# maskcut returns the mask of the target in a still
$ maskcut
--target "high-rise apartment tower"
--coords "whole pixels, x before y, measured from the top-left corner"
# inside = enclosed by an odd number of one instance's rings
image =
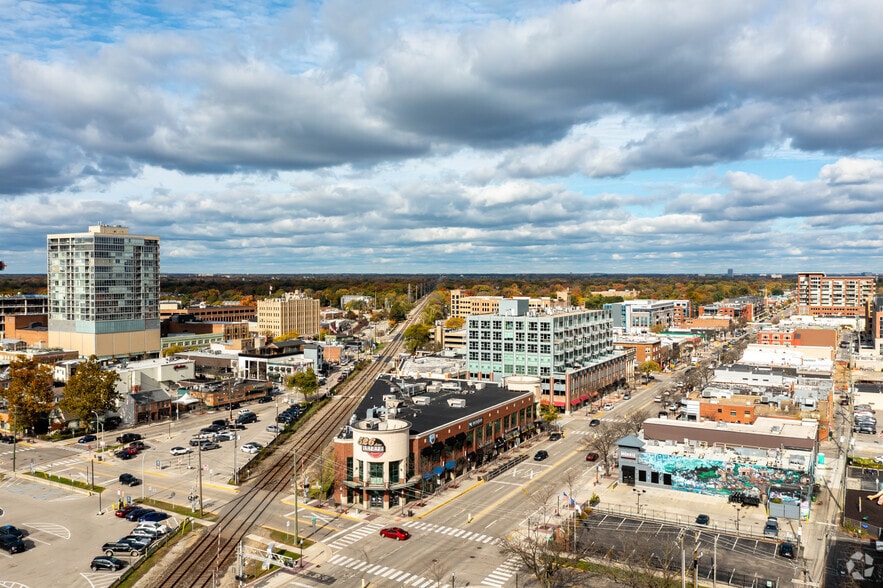
[[[160,348],[159,302],[160,280],[160,237],[131,235],[127,227],[100,225],[89,227],[88,233],[56,234],[47,236],[49,309],[48,314],[49,346],[76,350],[83,356],[95,355],[100,359],[123,358],[142,358],[158,355]]]

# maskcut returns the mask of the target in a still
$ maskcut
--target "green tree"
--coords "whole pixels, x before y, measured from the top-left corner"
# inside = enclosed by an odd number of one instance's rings
[[[80,364],[65,386],[65,393],[58,405],[63,411],[84,424],[90,424],[93,411],[101,415],[116,408],[117,402],[123,398],[116,385],[120,380],[118,373],[113,370],[105,370],[101,368],[96,356],[92,355],[88,360]]]
[[[539,415],[546,425],[550,425],[556,422],[560,418],[560,414],[557,408],[553,405],[549,403],[539,404]]]
[[[404,347],[411,353],[427,344],[430,338],[430,328],[424,324],[414,324],[406,329],[404,333]]]
[[[659,364],[652,360],[647,360],[640,364],[637,369],[643,375],[645,381],[651,372],[660,372],[661,368]]]
[[[289,384],[307,397],[315,393],[319,386],[317,377],[312,367],[311,367],[304,371],[299,371],[289,378]]]
[[[15,359],[10,363],[9,382],[8,387],[4,390],[0,390],[0,394],[6,400],[9,414],[15,431],[32,429],[38,420],[52,409],[54,403],[52,367],[32,359]]]

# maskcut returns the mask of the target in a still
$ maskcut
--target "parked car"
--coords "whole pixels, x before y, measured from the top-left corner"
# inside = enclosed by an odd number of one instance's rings
[[[555,441],[560,440],[562,436],[561,433],[557,432],[552,432],[549,437],[549,441]]]
[[[763,533],[765,536],[776,537],[778,536],[778,522],[776,517],[768,517],[767,521],[764,528]]]
[[[663,402],[663,399],[661,395],[656,395],[654,398],[654,402],[659,403]]]
[[[244,424],[238,423],[231,423],[227,425],[227,429],[231,431],[244,430],[247,428]]]
[[[118,458],[122,460],[127,460],[131,459],[136,455],[124,449],[115,452],[114,455]]]
[[[695,522],[698,525],[708,525],[710,521],[710,519],[709,515],[705,514],[700,514],[696,517]]]
[[[155,531],[158,535],[162,535],[167,534],[171,529],[160,521],[142,520],[138,522],[136,529],[139,528],[149,529]]]
[[[220,445],[218,443],[211,441],[202,441],[199,446],[200,451],[206,451],[220,448]]]
[[[252,423],[257,422],[258,419],[256,414],[250,412],[245,414],[240,414],[235,421],[239,424],[248,424]]]
[[[14,535],[0,535],[0,548],[11,554],[19,553],[25,551],[27,548],[25,544],[21,538]]]
[[[21,538],[25,536],[25,532],[21,530],[12,525],[5,525],[0,527],[0,535],[12,535]]]
[[[591,419],[589,423],[590,428],[591,427],[595,427],[600,425],[601,423],[602,422],[598,419]]]
[[[90,435],[85,435],[78,440],[79,445],[80,444],[85,444],[92,443],[96,441],[97,441],[97,437],[95,435],[89,434]]]
[[[542,461],[548,458],[549,455],[547,451],[543,450],[541,450],[536,452],[533,459],[536,461]]]
[[[267,431],[275,434],[279,433],[281,430],[280,426],[274,425],[268,425],[266,428]]]
[[[146,449],[146,446],[143,441],[137,440],[139,441],[134,441],[130,442],[128,447],[137,451],[142,451]]]
[[[142,527],[138,526],[130,532],[130,536],[140,537],[144,537],[149,538],[154,540],[160,536],[160,533],[154,529],[146,527]]]
[[[192,451],[191,449],[184,447],[177,446],[170,449],[170,455],[177,456],[191,453]]]
[[[631,394],[629,393],[625,393],[623,396],[623,400],[628,400],[631,398]]]
[[[6,443],[7,444],[11,444],[15,443],[16,439],[13,435],[7,435],[3,434],[5,435],[0,435],[0,442]]]
[[[398,540],[407,540],[411,536],[409,532],[401,528],[397,527],[392,527],[386,528],[380,530],[379,534],[383,537],[390,538]]]
[[[153,509],[147,509],[147,508],[140,507],[132,510],[125,515],[124,518],[129,521],[135,522],[139,520],[141,516],[142,516]]]
[[[137,486],[141,484],[141,480],[129,473],[124,473],[119,476],[119,483],[130,486]]]
[[[229,441],[235,439],[236,435],[237,434],[233,431],[226,430],[216,433],[212,440],[218,442],[225,441]]]
[[[93,571],[104,570],[118,571],[127,565],[125,561],[111,555],[95,556],[90,565],[90,567]]]
[[[271,402],[275,399],[269,396],[266,396],[259,398],[257,402],[260,404]]]
[[[115,512],[115,516],[120,518],[124,518],[128,514],[134,510],[141,508],[136,505],[128,505],[116,510]]]
[[[192,447],[198,447],[203,440],[198,437],[193,437],[195,438],[190,439],[189,444]]]
[[[159,522],[167,519],[169,516],[167,513],[158,511],[153,511],[143,515],[138,519],[139,523],[142,522]]]
[[[216,419],[218,420],[213,420],[211,424],[214,425],[218,426],[220,428],[217,430],[221,430],[227,427],[229,423],[226,419]]]
[[[588,461],[593,462],[598,460],[599,458],[599,454],[595,452],[588,452],[586,456],[586,461]]]
[[[247,453],[255,454],[259,452],[262,447],[259,443],[253,442],[243,444],[240,450]]]
[[[117,553],[129,553],[133,555],[140,555],[147,547],[128,541],[110,541],[101,546],[101,550],[106,556],[110,557]]]
[[[247,409],[243,408],[238,411],[238,414],[241,415],[251,413],[253,412],[249,409]]]
[[[795,547],[793,543],[787,541],[780,544],[779,549],[779,555],[786,558],[793,559],[796,557],[795,552]]]

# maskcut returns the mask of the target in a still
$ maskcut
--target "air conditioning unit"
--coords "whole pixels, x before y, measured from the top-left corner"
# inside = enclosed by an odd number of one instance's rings
[[[447,402],[449,407],[454,408],[466,408],[466,399],[460,398],[451,398],[447,400]]]

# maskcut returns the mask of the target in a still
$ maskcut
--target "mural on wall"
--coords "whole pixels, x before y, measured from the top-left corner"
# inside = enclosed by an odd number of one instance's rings
[[[804,487],[810,485],[810,475],[803,471],[786,469],[685,456],[640,453],[637,457],[639,463],[660,474],[671,474],[672,488],[682,491],[693,492],[710,495],[729,495],[736,492],[750,492],[760,496],[765,496],[771,486],[797,485]]]

